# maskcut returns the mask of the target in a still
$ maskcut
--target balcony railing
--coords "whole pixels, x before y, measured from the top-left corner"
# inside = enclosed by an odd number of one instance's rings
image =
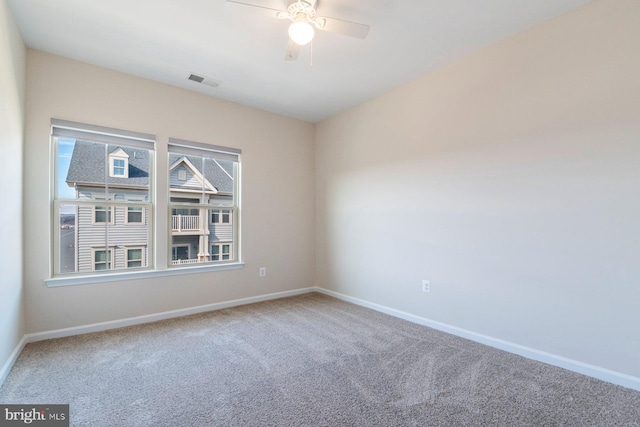
[[[200,215],[172,215],[172,231],[196,231],[200,230]]]
[[[195,259],[191,259],[173,260],[171,261],[172,265],[176,265],[193,264],[201,262],[197,258]]]

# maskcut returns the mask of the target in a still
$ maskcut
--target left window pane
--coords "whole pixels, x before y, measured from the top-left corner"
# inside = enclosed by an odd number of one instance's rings
[[[54,137],[53,141],[56,146],[55,166],[54,239],[57,252],[54,256],[54,275],[97,272],[104,273],[111,270],[136,269],[152,267],[149,262],[151,250],[151,220],[152,207],[150,199],[153,150],[135,144],[103,142],[77,138]]]

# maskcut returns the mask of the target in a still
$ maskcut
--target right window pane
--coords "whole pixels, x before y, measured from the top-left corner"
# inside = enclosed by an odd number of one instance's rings
[[[171,210],[169,235],[171,252],[169,262],[171,267],[177,267],[208,263],[226,263],[240,260],[237,246],[239,216],[237,191],[238,187],[239,152],[229,152],[203,149],[203,144],[186,145],[182,140],[180,144],[173,144],[170,140],[169,153],[170,210]]]

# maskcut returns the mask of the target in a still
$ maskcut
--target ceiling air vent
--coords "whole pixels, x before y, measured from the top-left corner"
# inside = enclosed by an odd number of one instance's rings
[[[188,81],[189,80],[206,85],[210,86],[211,87],[217,87],[223,82],[207,77],[205,77],[193,74],[189,74],[191,75],[188,77]]]

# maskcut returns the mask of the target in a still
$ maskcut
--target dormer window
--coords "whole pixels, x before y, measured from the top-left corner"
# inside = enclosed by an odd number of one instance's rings
[[[124,178],[128,178],[128,165],[129,155],[121,148],[119,148],[113,152],[109,154],[110,177]]]
[[[113,175],[116,176],[124,176],[125,174],[125,160],[123,159],[113,159],[113,165],[114,163],[113,170]]]

